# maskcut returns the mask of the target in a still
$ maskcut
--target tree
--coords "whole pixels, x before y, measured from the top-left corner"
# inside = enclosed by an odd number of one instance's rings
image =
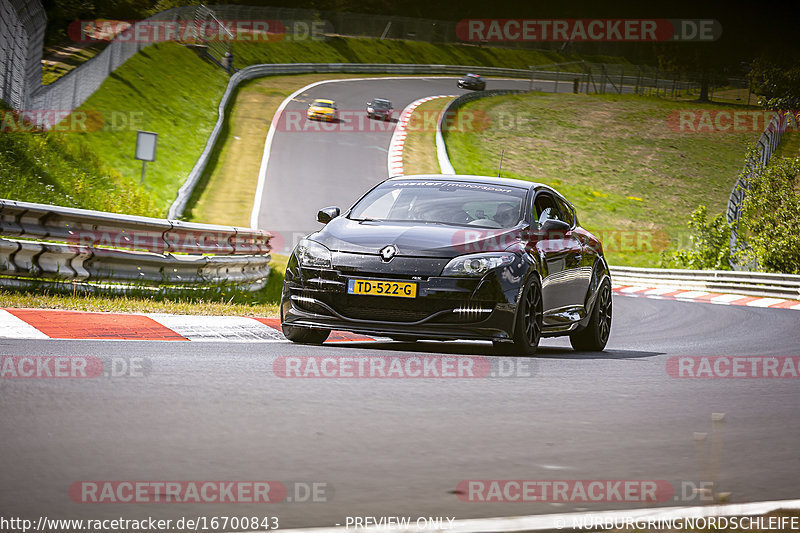
[[[759,105],[768,109],[783,110],[790,110],[800,108],[800,54],[795,54],[788,53],[779,55],[765,54],[752,63],[752,68],[748,75],[753,93],[759,95]]]

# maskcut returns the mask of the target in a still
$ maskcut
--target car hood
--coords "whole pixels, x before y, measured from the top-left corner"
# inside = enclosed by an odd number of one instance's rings
[[[382,248],[388,245],[396,245],[399,256],[450,258],[468,253],[504,250],[514,242],[518,241],[521,231],[521,226],[507,229],[493,229],[465,226],[368,221],[360,222],[343,217],[332,220],[325,228],[309,237],[333,251],[377,255]]]
[[[310,112],[314,113],[327,114],[332,114],[334,110],[330,108],[325,107],[321,107],[313,106],[309,108]]]

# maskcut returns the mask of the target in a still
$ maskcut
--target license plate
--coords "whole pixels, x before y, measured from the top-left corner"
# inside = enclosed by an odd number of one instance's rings
[[[354,294],[388,296],[412,298],[416,298],[417,288],[417,283],[374,280],[350,279],[348,282],[348,294]]]

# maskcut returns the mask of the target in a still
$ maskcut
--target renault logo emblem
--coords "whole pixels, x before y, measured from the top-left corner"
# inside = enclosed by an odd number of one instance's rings
[[[389,262],[397,253],[397,248],[393,245],[388,245],[383,248],[379,252],[381,257],[384,262]]]

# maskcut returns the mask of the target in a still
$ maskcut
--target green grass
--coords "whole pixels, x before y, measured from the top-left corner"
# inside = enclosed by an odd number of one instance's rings
[[[142,215],[163,217],[201,152],[216,119],[219,100],[229,78],[219,67],[203,61],[191,50],[173,43],[153,45],[133,57],[109,76],[101,86],[78,110],[89,117],[87,131],[17,133],[0,135],[0,197],[28,201]],[[145,184],[140,186],[142,162],[134,159],[137,129],[159,133],[155,162],[148,162]]]
[[[581,57],[549,51],[520,50],[492,47],[482,47],[470,45],[436,44],[426,42],[361,38],[337,38],[320,41],[280,41],[272,43],[246,42],[233,42],[234,65],[238,68],[251,64],[264,63],[312,62],[319,63],[403,63],[471,65],[526,69],[530,66],[577,60]],[[627,63],[624,59],[600,56],[581,58],[612,63]]]
[[[432,122],[432,117],[438,117],[444,109],[453,99],[449,98],[438,98],[419,105],[410,116],[407,129],[408,133],[403,148],[403,170],[406,175],[431,173],[436,174],[441,173],[435,146],[436,130],[435,126],[436,122]]]
[[[705,204],[712,215],[724,209],[732,187],[743,164],[747,145],[755,140],[757,133],[685,133],[668,128],[669,113],[687,108],[687,104],[631,95],[561,95],[534,93],[523,95],[493,97],[469,103],[460,111],[486,111],[492,126],[482,131],[450,131],[445,135],[451,160],[458,173],[496,175],[501,150],[505,150],[502,176],[541,182],[555,187],[576,206],[581,224],[602,238],[609,262],[620,265],[659,266],[660,250],[672,242],[672,246],[687,246],[686,222],[698,204]],[[725,109],[721,105],[690,103],[688,109]]]
[[[203,149],[217,117],[217,107],[228,81],[228,76],[216,66],[202,60],[191,50],[172,42],[150,46],[133,57],[109,76],[100,88],[78,109],[100,113],[104,118],[104,128],[97,132],[73,135],[92,152],[128,179],[139,181],[143,162],[134,159],[136,129],[159,133],[155,161],[147,163],[145,186],[156,207],[158,215],[164,216]]]
[[[84,144],[74,142],[74,134],[57,132],[2,132],[0,136],[0,198],[91,209],[113,212],[136,212],[142,214],[158,214],[151,197],[135,180],[127,179]]]
[[[105,48],[107,42],[89,43],[81,43],[67,42],[65,45],[49,47],[43,51],[42,68],[42,83],[45,85],[52,83],[72,70],[94,57]]]
[[[778,147],[773,156],[774,157],[800,157],[800,132],[794,131],[786,131],[784,134]]]

